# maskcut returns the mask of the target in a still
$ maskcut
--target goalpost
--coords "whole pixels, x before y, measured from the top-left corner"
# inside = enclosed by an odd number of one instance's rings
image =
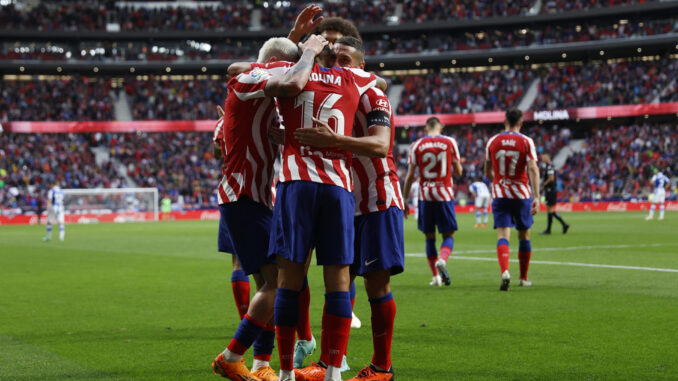
[[[64,209],[66,214],[93,214],[98,215],[114,213],[152,213],[154,222],[159,220],[159,197],[157,188],[96,188],[94,189],[63,189],[64,197]]]

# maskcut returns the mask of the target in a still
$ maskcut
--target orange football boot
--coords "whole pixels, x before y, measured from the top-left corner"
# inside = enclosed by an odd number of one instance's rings
[[[212,367],[215,374],[218,374],[225,378],[228,378],[233,381],[262,381],[261,379],[253,375],[245,365],[244,359],[242,359],[238,362],[227,362],[221,352],[212,363]]]
[[[394,380],[394,374],[392,368],[388,371],[382,372],[378,371],[371,365],[365,368],[359,372],[357,376],[348,380],[349,381],[390,381]]]
[[[324,381],[326,372],[326,368],[319,364],[312,361],[309,366],[301,369],[294,369],[296,381]]]

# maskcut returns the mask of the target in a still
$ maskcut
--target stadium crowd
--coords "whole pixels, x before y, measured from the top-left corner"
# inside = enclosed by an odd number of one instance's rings
[[[225,80],[208,78],[181,80],[165,79],[159,76],[152,76],[148,77],[125,77],[124,82],[124,88],[128,98],[134,120],[197,120],[218,119],[214,105],[223,104],[227,93]]]
[[[5,79],[0,84],[0,122],[12,120],[57,121],[110,120],[114,119],[113,108],[113,100],[110,93],[111,87],[111,79],[102,77],[88,77],[75,76],[71,77],[62,77],[49,80],[41,80],[35,76],[30,81]]]
[[[58,181],[63,188],[116,188],[125,185],[124,180],[110,161],[96,162],[92,147],[98,145],[97,139],[101,139],[102,134],[13,134],[0,134],[0,205],[5,213],[35,211],[47,205],[44,199],[53,182]]]
[[[120,161],[126,167],[126,174],[139,187],[157,187],[161,197],[169,197],[181,207],[187,209],[213,207],[217,204],[215,191],[221,178],[221,164],[214,157],[212,151],[212,135],[208,133],[182,132],[166,132],[168,133],[105,134],[101,144],[109,149],[111,157]]]
[[[653,61],[594,62],[583,65],[576,65],[548,66],[540,84],[540,91],[532,107],[534,109],[549,109],[570,107],[646,103],[652,103],[673,80],[672,74],[678,70],[678,60],[667,58]]]
[[[128,186],[157,187],[162,197],[170,197],[179,208],[189,209],[214,207],[217,203],[215,191],[221,176],[220,162],[212,156],[211,133],[181,132],[162,133],[32,134],[5,134],[0,136],[0,203],[7,212],[36,211],[39,201],[55,178],[60,180],[64,188],[103,188]],[[534,139],[538,154],[549,153],[554,156],[574,138],[584,139],[582,151],[572,154],[559,171],[557,186],[559,199],[563,201],[627,200],[647,197],[652,187],[649,181],[656,167],[668,175],[678,173],[674,158],[678,153],[674,144],[678,139],[678,126],[668,123],[650,122],[630,125],[604,125],[580,128],[554,125],[549,126],[537,125],[524,128],[524,133]],[[461,178],[455,179],[457,199],[468,198],[468,185],[482,177],[485,146],[489,138],[499,131],[498,127],[453,126],[446,128],[445,133],[456,138],[462,156],[464,172]],[[402,182],[407,168],[407,146],[423,135],[423,128],[399,128],[395,136],[399,149],[395,150],[398,173]],[[92,147],[105,147],[111,159],[96,165]],[[116,160],[124,165],[126,173],[119,173],[114,164]]]
[[[463,31],[436,32],[414,37],[406,37],[399,35],[364,35],[364,41],[367,55],[410,54],[425,52],[442,52],[541,45],[649,36],[670,33],[678,29],[678,18],[671,18],[647,20],[640,22],[578,23],[551,25],[529,29],[525,28],[511,29],[491,29],[473,32]],[[0,59],[58,61],[73,59],[88,61],[173,61],[220,59],[254,59],[263,41],[228,39],[224,42],[203,42],[191,41],[163,42],[159,41],[149,42],[141,41],[131,42],[81,42],[76,46],[62,43],[28,42],[5,42],[0,45]]]
[[[401,101],[397,108],[397,114],[463,113],[504,110],[508,107],[517,105],[525,89],[533,77],[531,72],[527,69],[509,69],[498,71],[491,70],[474,72],[432,73],[426,75],[408,76],[400,78],[404,86]]]
[[[0,24],[4,29],[57,30],[73,31],[106,30],[109,24],[116,24],[119,31],[210,30],[246,30],[252,27],[252,14],[255,9],[261,12],[261,28],[288,28],[292,26],[300,10],[310,2],[297,0],[256,4],[244,1],[223,2],[217,6],[201,6],[189,7],[175,6],[133,5],[122,2],[85,0],[86,1],[40,2],[33,6],[17,6],[11,3],[0,8]],[[439,0],[415,0],[404,2],[399,19],[394,2],[383,0],[357,1],[352,0],[347,2],[317,1],[325,10],[325,15],[343,17],[353,20],[357,25],[369,25],[399,22],[412,23],[525,15],[538,3],[534,0],[509,1],[505,0],[458,1],[454,2]],[[584,9],[643,3],[652,0],[579,0],[575,1],[547,0],[535,12],[556,13]]]

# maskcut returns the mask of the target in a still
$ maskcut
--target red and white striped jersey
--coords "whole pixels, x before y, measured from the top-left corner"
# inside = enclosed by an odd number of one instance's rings
[[[213,142],[219,145],[220,150],[222,153],[222,157],[225,157],[224,153],[226,152],[225,142],[223,136],[223,131],[224,119],[222,116],[216,123],[214,134],[213,137]],[[222,160],[222,176],[226,174],[225,169],[225,160]]]
[[[270,125],[277,125],[279,121],[274,99],[265,97],[264,90],[267,82],[272,76],[284,73],[286,66],[265,69],[257,67],[230,80],[228,84],[228,94],[224,109],[222,140],[221,146],[224,157],[223,171],[224,175],[218,189],[219,204],[237,201],[243,194],[253,200],[272,208],[271,184],[274,172],[275,148],[269,140],[267,130]]]
[[[529,180],[527,172],[527,162],[532,161],[537,161],[536,149],[532,139],[520,133],[509,132],[505,132],[496,135],[489,139],[486,146],[485,161],[491,160],[494,176],[492,190],[494,198],[523,199],[528,199],[532,197],[532,191],[529,185]]]
[[[426,136],[421,138],[414,142],[410,148],[408,162],[416,166],[420,175],[420,185],[421,189],[419,199],[427,201],[449,201],[454,200],[454,192],[452,176],[452,163],[460,161],[460,156],[456,140],[452,137],[441,135],[436,136]]]
[[[373,158],[355,155],[352,159],[352,174],[355,185],[354,194],[357,215],[386,210],[391,207],[404,208],[401,191],[394,158],[392,153],[395,131],[394,115],[387,97],[380,89],[375,87],[368,90],[362,95],[355,120],[353,136],[358,137],[369,136],[369,128],[378,124],[371,116],[376,112],[381,112],[386,114],[390,120],[391,133],[389,150],[386,158]]]
[[[376,85],[376,77],[360,69],[354,68],[325,68],[315,64],[308,82],[302,92],[295,97],[277,98],[285,129],[285,140],[280,177],[281,182],[301,180],[339,186],[351,192],[353,188],[350,169],[351,155],[348,151],[335,148],[318,148],[300,145],[293,136],[295,129],[316,127],[311,117],[327,122],[336,133],[347,136],[351,136],[356,112],[360,98],[365,91]]]

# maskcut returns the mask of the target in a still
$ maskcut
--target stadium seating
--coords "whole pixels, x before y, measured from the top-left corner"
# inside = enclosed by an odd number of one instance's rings
[[[43,80],[36,77],[29,81],[4,79],[0,85],[0,121],[17,120],[47,121],[64,120],[74,121],[87,120],[113,120],[113,103],[111,95],[111,82],[109,78],[99,77],[86,77],[74,76]]]
[[[174,133],[105,134],[101,143],[109,149],[111,157],[120,161],[126,168],[126,175],[139,187],[157,187],[161,195],[170,197],[181,206],[188,209],[212,207],[216,206],[216,188],[221,178],[221,163],[214,159],[212,147],[212,133],[191,133],[178,132]]]
[[[227,92],[225,79],[202,79],[180,80],[164,79],[158,75],[147,77],[125,77],[124,82],[124,87],[128,96],[133,118],[137,120],[195,120],[218,119],[215,105],[223,105]]]
[[[461,72],[445,74],[430,74],[423,76],[407,76],[401,79],[404,87],[401,101],[397,108],[397,114],[463,113],[502,110],[516,105],[532,77],[532,73],[526,69],[510,69],[503,71]]]
[[[91,148],[100,144],[103,134],[1,134],[0,139],[0,168],[3,175],[0,179],[0,205],[4,209],[2,213],[36,211],[38,207],[38,198],[44,198],[52,183],[56,179],[66,188],[116,188],[125,185],[123,177],[119,174],[110,161],[97,163]]]

